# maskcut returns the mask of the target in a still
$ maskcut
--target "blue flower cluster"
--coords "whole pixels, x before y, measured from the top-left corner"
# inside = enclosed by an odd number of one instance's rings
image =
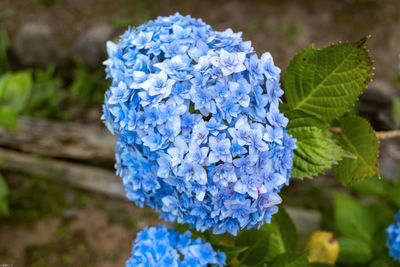
[[[391,225],[386,229],[387,237],[387,246],[389,249],[390,256],[394,258],[396,260],[400,262],[400,211],[399,211],[396,216],[396,223],[395,223]]]
[[[278,194],[281,188],[289,183],[295,141],[285,130],[288,120],[279,111],[278,106],[283,92],[280,87],[280,69],[275,66],[270,53],[264,53],[259,59],[249,41],[245,42],[241,39],[241,33],[234,33],[231,29],[221,32],[215,31],[201,20],[178,14],[168,17],[160,17],[134,29],[128,29],[121,37],[119,44],[107,42],[109,58],[105,61],[107,76],[113,79],[111,88],[106,92],[102,118],[110,131],[118,137],[116,153],[118,174],[122,177],[128,198],[141,206],[146,205],[156,209],[165,220],[191,224],[201,231],[212,228],[215,234],[229,232],[235,235],[240,228],[260,226],[265,222],[270,222],[271,215],[277,212],[277,205],[282,201]]]
[[[211,243],[204,242],[199,238],[195,239],[191,239],[191,233],[187,230],[183,235],[171,228],[169,230],[163,225],[149,228],[137,234],[132,251],[132,256],[126,263],[126,267],[180,267],[219,266],[225,265],[226,255],[222,252],[215,252],[210,244]]]

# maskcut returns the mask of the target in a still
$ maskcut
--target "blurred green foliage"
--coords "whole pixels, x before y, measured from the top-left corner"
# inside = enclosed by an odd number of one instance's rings
[[[105,92],[110,84],[105,78],[103,70],[91,70],[79,59],[74,60],[73,73],[61,73],[52,65],[48,65],[46,69],[34,69],[12,74],[8,59],[8,55],[10,46],[10,41],[5,27],[0,27],[0,127],[7,123],[7,128],[15,128],[16,124],[16,113],[9,109],[4,103],[10,101],[13,96],[7,96],[11,92],[18,92],[19,96],[18,99],[14,99],[13,105],[18,105],[17,112],[21,112],[25,115],[50,119],[61,120],[65,120],[80,119],[85,115],[90,108],[99,107],[103,101]],[[23,88],[32,87],[32,93],[28,92],[24,90],[20,91],[19,87]]]
[[[30,179],[21,180],[25,178],[23,177],[12,176],[12,179],[7,176],[7,180],[11,189],[9,193],[9,203],[11,216],[7,220],[20,224],[31,226],[38,220],[47,217],[57,215],[62,215],[67,210],[80,208],[89,203],[88,202],[83,191],[73,189],[73,187],[63,182],[51,181],[51,182],[39,177],[30,177]],[[55,234],[60,238],[65,234],[61,230]]]
[[[39,4],[48,5],[52,5],[58,2],[58,0],[32,0],[35,2]]]
[[[31,90],[32,83],[31,78],[31,74],[28,70],[23,72],[11,73],[6,73],[0,76],[0,127],[16,130],[17,126],[17,116],[19,112],[21,112],[29,97]],[[8,215],[8,187],[2,176],[0,174],[0,215]],[[1,157],[0,164],[4,157],[0,155]]]
[[[104,92],[109,88],[109,83],[105,82],[103,70],[99,71],[90,71],[80,59],[76,59],[76,64],[74,80],[69,87],[70,89],[70,97],[73,102],[80,99],[85,99],[87,100],[84,104],[86,108],[92,104],[101,104],[104,100]]]
[[[400,98],[398,97],[394,97],[393,100],[392,113],[393,111],[393,117],[396,127],[399,128],[400,126]]]
[[[50,65],[44,70],[34,70],[33,92],[24,113],[26,115],[51,119],[64,120],[69,120],[74,119],[74,114],[78,113],[81,119],[90,108],[96,106],[100,106],[103,101],[105,92],[109,86],[109,82],[104,80],[104,75],[102,70],[92,71],[87,68],[80,60],[76,60],[76,63],[72,81],[68,83],[68,79],[66,79],[57,73],[55,67]]]
[[[244,26],[245,31],[248,32],[253,33],[257,32],[258,29],[259,31],[261,24],[261,22],[256,20],[251,21],[247,22]]]
[[[152,0],[146,1],[136,0],[132,0],[130,6],[125,6],[122,12],[122,16],[119,17],[113,21],[113,27],[120,29],[124,29],[130,26],[137,26],[142,24],[153,18],[153,14],[157,14],[159,5],[159,0]]]
[[[18,114],[22,113],[26,115],[51,119],[66,120],[72,119],[74,112],[81,116],[89,109],[94,106],[99,106],[103,101],[104,94],[110,84],[104,80],[103,70],[91,71],[79,60],[76,61],[75,68],[72,78],[64,76],[57,72],[55,66],[49,65],[45,70],[39,69],[28,70],[17,72],[12,72],[8,59],[8,54],[10,46],[10,41],[5,27],[0,27],[0,126],[13,130],[17,130],[17,122]],[[8,200],[9,192],[7,184],[0,174],[0,215],[6,215],[9,213],[8,206]],[[48,4],[52,1],[40,1]],[[35,212],[34,208],[26,209]]]
[[[8,215],[8,202],[7,198],[8,194],[8,187],[0,173],[0,214],[3,215]]]
[[[0,27],[0,74],[1,74],[7,71],[9,67],[8,65],[7,54],[10,47],[10,40],[8,36],[8,34],[5,28],[4,27]]]
[[[292,24],[285,23],[281,24],[281,25],[280,29],[283,36],[289,44],[295,44],[297,41],[302,32],[303,28],[302,24],[299,21],[298,23]]]
[[[390,181],[374,177],[370,177],[349,187],[354,196],[347,194],[335,192],[334,226],[340,235],[339,241],[340,247],[339,264],[347,266],[357,264],[362,264],[362,266],[399,266],[388,256],[388,250],[386,246],[386,236],[385,229],[395,221],[395,216],[400,207],[400,176],[394,181]],[[367,197],[369,201],[362,201]]]
[[[55,76],[55,66],[49,65],[46,70],[36,70],[34,73],[34,82],[31,97],[26,108],[24,112],[25,115],[29,115],[37,117],[42,117],[52,119],[59,119],[64,120],[68,119],[68,115],[65,110],[62,109],[62,103],[66,97],[66,93],[62,90],[63,84],[63,80],[60,78]]]

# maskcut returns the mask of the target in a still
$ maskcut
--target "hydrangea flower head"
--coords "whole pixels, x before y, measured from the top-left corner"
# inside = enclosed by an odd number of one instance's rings
[[[138,234],[133,246],[131,258],[126,262],[126,267],[145,267],[152,266],[156,267],[160,266],[165,267],[180,267],[221,266],[225,265],[226,255],[222,252],[215,252],[210,243],[202,241],[200,238],[195,239],[191,239],[191,234],[188,230],[183,234],[181,234],[172,228],[168,229],[163,225],[154,227],[147,228]]]
[[[396,216],[396,222],[388,227],[386,230],[387,236],[387,246],[389,249],[389,253],[391,257],[400,262],[400,211],[399,211]]]
[[[234,33],[231,29],[221,32],[215,31],[201,20],[178,14],[168,17],[160,17],[136,28],[128,29],[121,37],[119,44],[107,42],[109,58],[105,61],[107,76],[112,79],[111,89],[106,92],[103,119],[109,130],[118,137],[116,153],[117,173],[122,177],[128,198],[141,206],[146,205],[156,209],[165,220],[188,224],[200,231],[212,229],[215,234],[229,232],[235,235],[240,228],[260,226],[265,222],[270,222],[272,214],[278,211],[277,205],[282,201],[278,194],[281,188],[289,183],[295,141],[285,130],[288,121],[279,111],[280,96],[284,93],[280,87],[280,69],[275,66],[270,53],[265,53],[259,58],[249,42],[243,42],[240,33]]]

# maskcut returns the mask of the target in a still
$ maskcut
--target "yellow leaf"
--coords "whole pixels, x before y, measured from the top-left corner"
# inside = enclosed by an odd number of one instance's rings
[[[306,250],[308,250],[309,254],[309,262],[317,262],[330,264],[334,264],[337,260],[339,253],[339,246],[338,242],[334,238],[333,233],[329,232],[321,231],[315,231],[310,237],[306,246]]]

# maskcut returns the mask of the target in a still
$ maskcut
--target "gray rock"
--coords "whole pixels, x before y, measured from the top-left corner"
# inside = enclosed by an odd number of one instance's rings
[[[75,208],[70,208],[72,209],[68,209],[64,211],[63,216],[64,218],[69,219],[73,218],[77,216],[79,212],[79,209]]]
[[[381,140],[380,145],[379,166],[379,170],[381,177],[392,181],[396,180],[399,173],[400,159],[400,138],[392,138],[386,139]]]
[[[388,158],[389,159],[380,159],[379,162],[379,172],[382,178],[392,181],[394,181],[397,179],[399,167],[399,161],[397,160],[392,159]]]
[[[299,236],[299,244],[305,244],[309,236],[315,231],[320,229],[322,218],[321,213],[317,212],[317,211],[291,207],[284,207],[296,226]]]
[[[399,92],[398,88],[391,83],[383,80],[374,80],[374,81],[370,83],[368,87],[361,96],[360,99],[363,102],[370,103],[378,105],[390,105],[394,96],[398,96]]]
[[[106,25],[100,25],[88,29],[87,31],[82,33],[78,38],[76,42],[73,47],[73,56],[77,56],[82,59],[85,64],[89,67],[93,69],[100,67],[102,62],[106,59],[106,41],[112,38],[113,30],[112,26]]]
[[[358,105],[358,111],[361,116],[367,119],[371,123],[375,130],[392,130],[398,128],[393,117],[392,105],[393,99],[399,95],[400,91],[398,87],[394,84],[390,82],[382,80],[374,80],[368,87],[360,97],[360,102]]]
[[[39,67],[43,67],[49,64],[56,64],[60,61],[61,53],[58,48],[57,38],[52,29],[49,25],[38,23],[29,23],[24,25],[23,25],[17,33],[14,43],[14,50],[17,57],[21,64],[28,66]]]

